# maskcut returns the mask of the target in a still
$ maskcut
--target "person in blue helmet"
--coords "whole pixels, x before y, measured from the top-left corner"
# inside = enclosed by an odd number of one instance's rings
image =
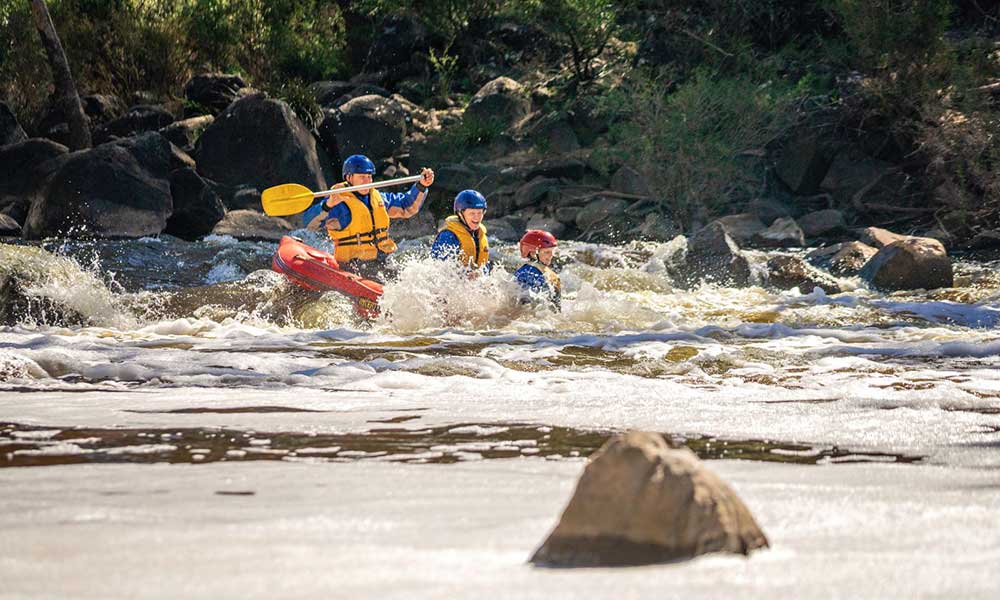
[[[338,188],[372,183],[375,172],[375,164],[364,155],[352,155],[345,160],[342,167],[343,181],[331,187],[332,194],[320,198],[302,214],[305,227],[312,230],[325,229],[335,245],[334,256],[342,268],[370,279],[384,280],[385,259],[396,250],[396,245],[389,235],[389,224],[391,219],[409,218],[417,214],[427,197],[429,187],[434,183],[434,171],[428,168],[421,169],[422,178],[406,192],[381,192],[374,187],[347,193],[335,193]]]
[[[489,249],[486,228],[482,223],[487,206],[485,197],[478,190],[463,190],[457,194],[453,203],[454,215],[447,218],[443,227],[439,232],[432,246],[431,255],[439,260],[458,260],[462,265],[474,270],[488,268]]]
[[[557,245],[557,239],[550,233],[543,230],[528,230],[519,242],[520,255],[528,261],[515,272],[515,279],[524,292],[522,303],[530,303],[537,300],[541,300],[548,303],[554,310],[559,311],[561,307],[561,284],[560,277],[551,267]]]

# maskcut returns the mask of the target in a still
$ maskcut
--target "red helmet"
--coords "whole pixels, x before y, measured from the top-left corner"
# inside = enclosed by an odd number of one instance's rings
[[[520,240],[520,253],[523,258],[527,258],[539,249],[557,247],[557,240],[551,233],[541,230],[528,230]]]

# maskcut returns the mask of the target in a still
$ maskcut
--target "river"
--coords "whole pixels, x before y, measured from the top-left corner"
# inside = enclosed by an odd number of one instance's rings
[[[25,253],[23,263],[47,274],[30,285],[31,305],[18,321],[0,333],[0,598],[215,597],[393,597],[397,598],[647,596],[668,590],[671,597],[996,597],[1000,542],[1000,261],[958,258],[956,289],[884,295],[846,278],[843,294],[675,284],[679,243],[603,245],[564,242],[558,255],[565,294],[561,313],[519,303],[509,274],[518,264],[511,245],[496,248],[497,269],[476,280],[427,256],[427,239],[402,244],[399,279],[387,285],[380,319],[359,323],[342,297],[301,293],[266,266],[276,244],[211,237],[194,244],[168,238],[94,242],[48,241],[41,245],[60,256]],[[656,431],[690,447],[739,492],[769,538],[772,547],[749,557],[707,556],[686,563],[626,569],[543,569],[525,563],[560,515],[588,455],[614,433],[634,428]],[[51,301],[70,307],[77,318],[53,325]]]

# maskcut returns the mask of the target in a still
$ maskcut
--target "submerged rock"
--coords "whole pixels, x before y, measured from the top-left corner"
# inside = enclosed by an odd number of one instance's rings
[[[941,242],[928,238],[908,238],[891,243],[883,248],[866,263],[859,275],[876,288],[888,291],[943,288],[954,286],[954,277],[952,264]]]
[[[768,547],[768,541],[747,508],[731,488],[703,465],[693,452],[685,448],[673,449],[658,433],[634,432],[611,439],[591,459],[579,481],[575,492],[554,530],[530,559],[538,565],[583,567],[637,565],[689,559],[708,552],[728,552],[748,555],[752,550]]]
[[[29,324],[39,324],[59,326],[93,325],[98,324],[107,325],[122,324],[130,317],[120,310],[117,299],[98,278],[84,270],[72,259],[55,255],[36,247],[5,244],[0,244],[0,326],[11,326]]]

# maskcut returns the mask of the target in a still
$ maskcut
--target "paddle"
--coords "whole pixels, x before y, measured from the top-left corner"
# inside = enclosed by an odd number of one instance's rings
[[[371,188],[378,188],[414,182],[421,180],[423,175],[414,175],[406,177],[340,188],[318,192],[313,192],[303,185],[291,183],[271,187],[265,190],[262,195],[262,203],[265,213],[271,216],[285,216],[300,213],[312,205],[314,198]]]

